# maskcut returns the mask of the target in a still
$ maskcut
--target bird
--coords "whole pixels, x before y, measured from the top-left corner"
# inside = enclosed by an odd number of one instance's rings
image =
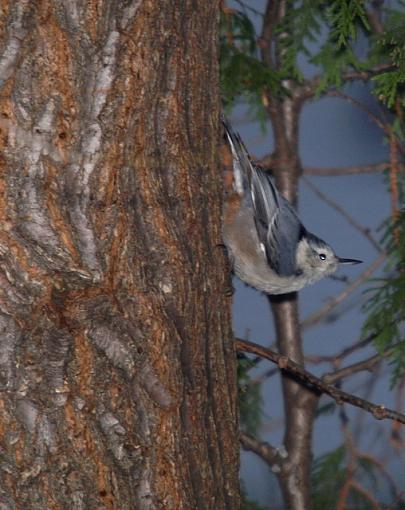
[[[295,209],[286,198],[279,193],[268,171],[253,163],[239,135],[235,133],[226,119],[222,119],[226,137],[232,157],[233,177],[233,191],[226,197],[223,219],[222,234],[233,273],[241,280],[250,286],[269,295],[279,295],[298,291],[306,286],[334,273],[342,265],[353,265],[363,262],[356,259],[338,257],[330,245],[306,229],[300,220]]]

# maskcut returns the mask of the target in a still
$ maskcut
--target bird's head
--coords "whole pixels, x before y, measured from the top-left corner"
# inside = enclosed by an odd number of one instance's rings
[[[361,260],[340,258],[336,255],[334,251],[325,241],[308,232],[298,241],[297,249],[296,262],[298,271],[307,276],[312,282],[334,273],[338,269],[341,264],[356,264],[361,263]]]

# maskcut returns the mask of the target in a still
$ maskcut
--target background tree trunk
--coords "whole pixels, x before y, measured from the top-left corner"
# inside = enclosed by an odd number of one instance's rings
[[[2,480],[0,490],[1,508],[50,509],[112,508],[117,509],[238,509],[238,455],[235,360],[230,323],[230,303],[224,296],[224,257],[219,249],[221,190],[217,161],[218,113],[217,2],[167,1],[16,1],[2,2],[0,30],[2,42],[0,64],[1,98],[0,118],[1,138],[0,328],[1,342],[0,369],[0,432]]]
[[[282,380],[285,418],[286,422],[284,442],[288,457],[282,462],[279,477],[283,498],[287,508],[293,510],[306,510],[311,508],[311,467],[312,433],[319,396],[289,374],[283,373]],[[301,163],[299,153],[299,119],[303,100],[299,97],[293,80],[284,80],[283,85],[289,92],[289,97],[272,98],[267,97],[267,111],[274,130],[275,151],[272,168],[279,191],[293,204],[297,207],[299,177],[301,173]],[[278,351],[303,367],[304,359],[300,326],[297,293],[269,297],[274,316]],[[291,7],[287,0],[278,0],[267,4],[262,36],[265,43],[262,52],[262,60],[270,67],[281,68],[286,51],[282,41],[287,37],[287,33],[280,31],[274,38],[274,61],[270,50],[272,41],[274,27],[283,22],[287,25],[287,12]]]

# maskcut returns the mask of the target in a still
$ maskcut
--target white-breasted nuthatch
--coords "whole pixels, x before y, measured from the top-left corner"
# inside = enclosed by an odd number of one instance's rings
[[[245,147],[239,136],[233,131],[224,119],[225,133],[231,150],[233,162],[233,192],[227,196],[223,222],[223,236],[234,273],[243,281],[253,287],[268,294],[283,294],[300,290],[305,286],[335,272],[341,264],[359,264],[359,260],[342,258],[338,257],[327,243],[305,229],[292,206],[277,190],[272,182],[269,173],[252,163]]]

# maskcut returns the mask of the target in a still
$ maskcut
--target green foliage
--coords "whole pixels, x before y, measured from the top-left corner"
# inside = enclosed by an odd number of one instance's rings
[[[395,10],[391,9],[386,11],[386,18],[383,32],[376,37],[375,44],[372,48],[371,55],[377,61],[383,63],[392,64],[393,68],[388,71],[376,76],[372,79],[374,84],[374,92],[377,96],[388,108],[393,108],[398,98],[403,107],[405,104],[405,13],[400,10]],[[404,7],[404,2],[399,3]]]
[[[320,0],[290,0],[284,18],[274,28],[274,40],[270,41],[271,46],[277,41],[277,53],[272,56],[273,61],[270,67],[262,61],[259,50],[258,37],[243,2],[239,0],[244,12],[227,9],[221,16],[220,32],[221,64],[221,88],[225,106],[230,107],[238,97],[243,97],[256,111],[263,110],[262,98],[263,92],[275,96],[287,93],[281,82],[287,79],[300,83],[304,80],[299,64],[299,54],[303,55],[311,62],[321,67],[323,72],[318,91],[322,92],[331,86],[341,86],[341,74],[349,68],[365,69],[369,63],[362,62],[357,58],[352,46],[356,39],[359,28],[369,31],[369,27],[363,0],[331,0],[327,2]],[[310,43],[317,43],[318,49],[314,55]],[[325,26],[329,35],[325,37]]]
[[[330,5],[326,12],[326,16],[331,29],[329,39],[335,43],[337,50],[347,47],[350,42],[356,39],[358,27],[361,26],[367,30],[370,29],[363,0],[335,0],[329,3]]]
[[[276,26],[275,33],[278,38],[279,43],[280,67],[280,74],[283,79],[291,79],[297,82],[302,82],[304,78],[298,64],[298,55],[302,53],[308,56],[310,52],[307,46],[308,41],[315,41],[319,34],[320,29],[319,8],[319,2],[316,0],[311,2],[304,0],[301,2],[292,2],[290,7],[287,11],[283,21]]]
[[[240,429],[252,435],[256,435],[260,426],[262,413],[262,400],[259,384],[252,384],[249,370],[255,366],[254,362],[242,353],[238,353],[238,364],[237,368],[238,386],[238,398],[240,421]],[[240,483],[241,491],[241,510],[264,510],[262,506],[247,497],[246,491],[242,479]]]
[[[373,78],[374,83],[375,85],[374,92],[385,105],[390,108],[394,107],[397,97],[402,95],[401,102],[404,107],[405,105],[405,97],[403,93],[403,89],[405,82],[405,68],[400,70],[395,70],[381,74]]]
[[[317,90],[317,94],[323,93],[332,87],[341,87],[343,84],[343,74],[349,67],[359,71],[365,69],[365,65],[361,63],[353,51],[350,47],[338,50],[334,43],[330,41],[323,45],[318,54],[313,57],[311,61],[315,64],[321,66],[323,70]]]
[[[245,431],[251,435],[256,435],[261,424],[262,410],[262,405],[261,388],[260,384],[252,383],[249,371],[254,365],[253,361],[243,354],[239,353],[238,358],[237,377],[238,375],[238,398],[241,430]]]
[[[314,460],[312,475],[313,499],[313,510],[335,509],[343,487],[349,476],[356,482],[350,489],[347,499],[347,508],[359,510],[373,510],[375,506],[370,497],[376,502],[383,496],[396,500],[396,494],[391,484],[382,484],[386,476],[380,465],[369,456],[360,454],[356,456],[355,452],[351,452],[349,466],[345,446],[342,446]],[[358,486],[363,490],[357,490]]]
[[[362,0],[336,0],[328,3],[323,20],[329,28],[328,35],[325,42],[321,45],[318,53],[314,55],[311,61],[322,68],[322,73],[317,92],[319,93],[324,92],[331,87],[341,87],[343,84],[343,73],[349,69],[364,70],[368,67],[368,63],[360,61],[356,54],[355,45],[359,29],[369,31],[369,25],[367,19],[364,3]]]
[[[345,449],[343,445],[338,448],[314,460],[312,475],[313,497],[313,506],[314,510],[322,510],[336,508],[339,492],[343,484],[347,474],[345,464]]]
[[[405,370],[405,346],[403,330],[405,315],[405,214],[403,210],[397,222],[387,225],[383,240],[388,256],[388,260],[385,270],[386,277],[372,280],[374,286],[368,290],[369,297],[364,309],[367,316],[363,329],[365,334],[376,334],[374,342],[378,351],[382,353],[393,346],[390,357],[393,368],[392,377],[392,384],[396,383]]]
[[[377,33],[370,28],[366,10],[374,8],[372,0],[289,0],[283,22],[271,27],[271,40],[266,42],[260,39],[249,16],[250,10],[248,0],[236,0],[242,11],[225,9],[221,19],[221,89],[225,107],[230,108],[240,97],[249,104],[255,118],[263,121],[269,117],[263,105],[263,96],[270,100],[288,95],[291,83],[297,86],[306,82],[299,64],[302,57],[319,68],[319,77],[308,85],[316,83],[318,95],[347,83],[347,72],[364,70],[372,91],[382,104],[392,111],[391,123],[392,131],[400,141],[404,139],[405,73],[405,2],[397,1],[395,9],[385,9],[381,20],[382,30]],[[403,323],[405,311],[405,221],[403,212],[396,225],[386,223],[383,243],[387,253],[387,264],[383,278],[373,280],[365,310],[367,317],[364,326],[365,335],[376,334],[375,343],[379,353],[392,348],[390,358],[393,369],[392,382],[396,382],[405,369],[405,343],[403,339]],[[340,490],[348,474],[345,448],[343,446],[315,460],[312,479],[315,510],[336,508]],[[251,383],[249,372],[253,364],[247,357],[239,359],[238,375],[241,424],[243,430],[254,435],[260,426],[261,416],[261,399],[259,386]],[[360,458],[355,466],[357,479],[373,489],[382,478],[374,464]],[[372,508],[370,501],[357,491],[351,489],[348,508],[365,509]],[[318,409],[318,416],[334,412],[337,405],[333,402]],[[245,502],[243,508],[251,510],[259,508],[253,502]],[[261,52],[267,51],[267,58],[262,61]]]
[[[259,53],[253,24],[245,13],[233,10],[221,15],[220,30],[220,45],[221,49],[220,72],[221,89],[225,106],[231,105],[240,95],[249,103],[260,103],[263,90],[269,91],[273,94],[281,93],[282,89],[279,74],[262,63],[259,57]]]

